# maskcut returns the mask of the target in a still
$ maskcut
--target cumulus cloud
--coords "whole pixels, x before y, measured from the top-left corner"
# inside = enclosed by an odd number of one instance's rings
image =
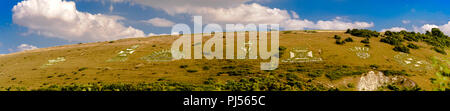
[[[447,35],[450,35],[450,21],[448,21],[448,23],[443,25],[427,24],[424,25],[420,27],[413,26],[414,30],[414,31],[418,32],[422,32],[423,33],[427,31],[431,31],[432,28],[438,28]]]
[[[194,10],[201,8],[209,7],[220,8],[228,8],[237,6],[251,1],[256,1],[254,0],[110,0],[113,2],[130,2],[136,4],[140,4],[145,6],[149,6],[158,9],[160,9],[172,15],[177,14],[185,13],[189,13]]]
[[[318,29],[335,30],[355,29],[356,28],[366,28],[373,27],[374,25],[374,23],[360,22],[346,22],[342,20],[338,17],[335,17],[337,18],[330,21],[323,21],[321,20],[317,22],[315,28]]]
[[[382,29],[381,32],[389,31],[394,32],[399,32],[403,30],[408,31],[406,28],[400,27],[391,27],[393,28],[386,29]]]
[[[307,19],[302,20],[296,19],[292,19],[285,21],[283,24],[284,28],[287,30],[303,30],[307,28],[315,27],[315,23],[313,21],[305,20]]]
[[[242,4],[236,7],[230,8],[212,8],[208,7],[196,9],[189,13],[193,15],[202,15],[204,19],[203,20],[207,23],[230,24],[238,24],[236,23],[245,24],[275,24],[280,23],[290,18],[288,11],[275,8],[270,8],[254,3],[252,4]]]
[[[18,52],[22,51],[31,50],[38,49],[38,47],[32,45],[26,44],[22,44],[18,46],[17,47],[17,51],[20,51]]]
[[[295,19],[299,19],[300,17],[295,11],[291,11],[293,19],[294,18]]]
[[[372,27],[375,25],[373,23],[363,22],[357,22],[345,21],[338,17],[332,20],[322,20],[315,22],[305,19],[301,20],[299,15],[295,12],[276,8],[272,8],[261,5],[257,3],[261,0],[162,0],[113,0],[113,2],[129,2],[146,6],[162,10],[166,12],[171,15],[180,14],[186,14],[198,16],[202,16],[205,23],[230,24],[280,24],[280,27],[290,30],[307,29],[315,29],[338,30],[343,30],[351,28],[365,28]]]
[[[118,21],[125,19],[123,17],[115,16],[111,16],[99,14],[92,14],[85,12],[81,12],[76,9],[76,5],[74,1],[52,0],[26,0],[21,2],[14,6],[13,11],[13,19],[14,23],[28,28],[33,33],[50,37],[54,37],[72,41],[99,41],[112,40],[130,37],[141,37],[145,36],[144,32],[138,29],[131,27],[127,27]]]
[[[305,20],[292,19],[287,21],[284,23],[285,29],[290,30],[297,30],[312,29],[331,30],[342,30],[349,29],[362,28],[366,28],[373,27],[374,25],[374,23],[361,22],[348,22],[343,20],[339,17],[334,18],[336,19],[326,21],[324,20],[320,20],[315,23],[311,21],[305,19]]]
[[[143,21],[143,22],[151,24],[154,26],[159,27],[170,27],[174,25],[175,23],[166,19],[160,18],[156,17],[158,18],[155,18]]]

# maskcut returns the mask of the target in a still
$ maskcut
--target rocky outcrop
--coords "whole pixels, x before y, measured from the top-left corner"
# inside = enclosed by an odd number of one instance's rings
[[[397,76],[389,77],[391,76],[386,76],[381,72],[369,71],[371,72],[369,72],[361,77],[357,87],[358,92],[359,91],[374,91],[379,90],[380,87],[388,85],[388,84],[392,84],[397,83],[403,86],[408,87],[413,87],[416,85],[413,81],[401,76]]]

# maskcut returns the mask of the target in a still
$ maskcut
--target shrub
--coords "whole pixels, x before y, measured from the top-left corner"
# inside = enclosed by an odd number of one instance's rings
[[[298,76],[294,74],[289,73],[287,74],[286,74],[285,78],[286,76],[286,80],[291,81],[299,80],[299,77]]]
[[[85,67],[81,67],[83,68],[79,68],[78,71],[83,71],[89,68]]]
[[[445,76],[450,77],[450,72],[441,71],[441,75]]]
[[[361,43],[367,44],[371,43],[370,42],[369,38],[367,38],[363,40],[362,39]]]
[[[447,55],[447,54],[443,48],[434,47],[433,50],[437,52],[442,54]]]
[[[383,72],[385,76],[409,76],[409,74],[407,74],[405,70],[397,71],[399,70],[383,70],[385,71],[381,71]]]
[[[432,28],[432,30],[431,34],[434,36],[441,37],[445,36],[443,32],[441,31],[439,30],[441,29],[436,28]]]
[[[386,38],[381,39],[381,42],[384,42],[393,45],[400,45],[402,41],[406,40],[409,41],[413,41],[417,42],[421,41],[425,42],[429,45],[431,45],[437,47],[441,47],[443,48],[450,47],[450,38],[437,28],[433,28],[431,32],[429,31],[428,31],[424,34],[412,32],[402,31],[398,32],[394,32],[386,31],[385,34]]]
[[[198,70],[192,69],[188,69],[187,72],[192,73],[198,72]]]
[[[281,58],[284,53],[284,52],[287,48],[283,46],[279,46],[279,58]]]
[[[334,39],[340,39],[342,38],[338,35],[334,35]]]
[[[236,69],[238,67],[234,66],[230,65],[231,66],[225,66],[221,68],[223,69]]]
[[[183,68],[187,68],[189,66],[187,65],[181,65],[178,67]]]
[[[383,38],[379,41],[382,42],[387,43],[391,45],[400,45],[402,41],[403,42],[404,41],[400,36],[396,35],[397,36],[392,36]]]
[[[201,69],[205,70],[209,70],[211,68],[208,66],[203,66],[203,68]]]
[[[338,39],[338,41],[337,39],[335,43],[339,45],[341,45],[345,44],[345,41],[342,41]]]
[[[323,75],[323,71],[321,70],[316,70],[316,71],[308,73],[308,76],[314,78],[321,77]]]
[[[165,78],[160,78],[156,81],[165,81],[167,79]]]
[[[353,42],[353,39],[350,37],[347,38],[343,41],[348,42]]]
[[[420,40],[419,36],[416,36],[416,34],[406,34],[408,35],[404,35],[403,39],[407,40],[408,41],[413,41],[418,42]]]
[[[419,46],[416,45],[412,43],[408,43],[407,47],[411,48],[412,49],[419,49]]]
[[[410,52],[409,48],[403,45],[398,45],[394,47],[393,50],[399,52],[410,53]]]
[[[348,83],[347,86],[349,88],[354,88],[356,86],[352,83]]]
[[[380,34],[378,32],[369,30],[367,29],[351,29],[353,30],[348,29],[346,33],[348,33],[354,36],[361,37],[368,37],[366,38],[374,37],[378,37]]]
[[[208,78],[205,82],[204,80],[204,84],[211,84],[211,85],[216,83],[214,79],[215,78]]]
[[[385,31],[384,35],[387,36],[392,36],[393,34],[393,32],[389,31]]]
[[[371,64],[369,67],[373,69],[375,69],[379,68],[379,66],[375,64]]]

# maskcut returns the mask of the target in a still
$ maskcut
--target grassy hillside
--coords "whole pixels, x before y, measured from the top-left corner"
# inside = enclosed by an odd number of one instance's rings
[[[365,75],[370,71],[382,71],[386,76],[399,77],[411,82],[422,90],[445,90],[448,86],[447,76],[449,76],[450,56],[439,53],[432,49],[435,47],[421,41],[405,42],[403,44],[412,43],[417,45],[420,49],[410,49],[409,55],[392,50],[395,46],[380,41],[383,37],[372,37],[369,44],[361,43],[366,38],[353,36],[342,31],[286,31],[280,33],[280,49],[283,53],[280,60],[290,59],[290,53],[294,48],[312,51],[313,57],[309,57],[310,60],[321,58],[322,61],[296,62],[297,63],[282,62],[277,70],[271,71],[259,71],[259,63],[263,60],[188,60],[166,61],[167,51],[170,47],[172,42],[178,38],[177,36],[165,36],[142,38],[136,38],[113,41],[70,45],[46,48],[16,53],[0,56],[0,90],[358,90],[356,86],[360,84],[361,76]],[[404,81],[383,86],[380,90],[393,90],[402,89]],[[354,41],[343,44],[336,44],[335,35],[341,36],[343,40],[349,37]],[[445,52],[449,52],[449,48],[444,48]],[[404,63],[406,60],[413,63]],[[414,64],[418,62],[422,64]]]

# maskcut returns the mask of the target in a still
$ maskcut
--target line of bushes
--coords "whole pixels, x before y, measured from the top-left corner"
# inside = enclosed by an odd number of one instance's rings
[[[366,38],[375,37],[379,37],[380,35],[381,34],[376,31],[374,31],[366,29],[347,29],[346,33],[350,34],[354,36],[361,37],[368,37]]]
[[[402,52],[407,50],[405,49],[401,49],[404,48],[402,42],[407,41],[411,41],[418,42],[422,41],[432,46],[434,46],[433,50],[434,50],[439,53],[446,55],[447,54],[444,49],[445,49],[450,47],[450,38],[437,28],[434,28],[430,31],[432,32],[428,31],[424,34],[420,33],[403,31],[397,32],[386,31],[384,35],[385,37],[380,40],[382,42],[392,45],[396,46],[397,47],[393,49],[396,51],[400,51]],[[409,43],[406,48],[416,49],[420,48],[417,45],[410,43]]]

